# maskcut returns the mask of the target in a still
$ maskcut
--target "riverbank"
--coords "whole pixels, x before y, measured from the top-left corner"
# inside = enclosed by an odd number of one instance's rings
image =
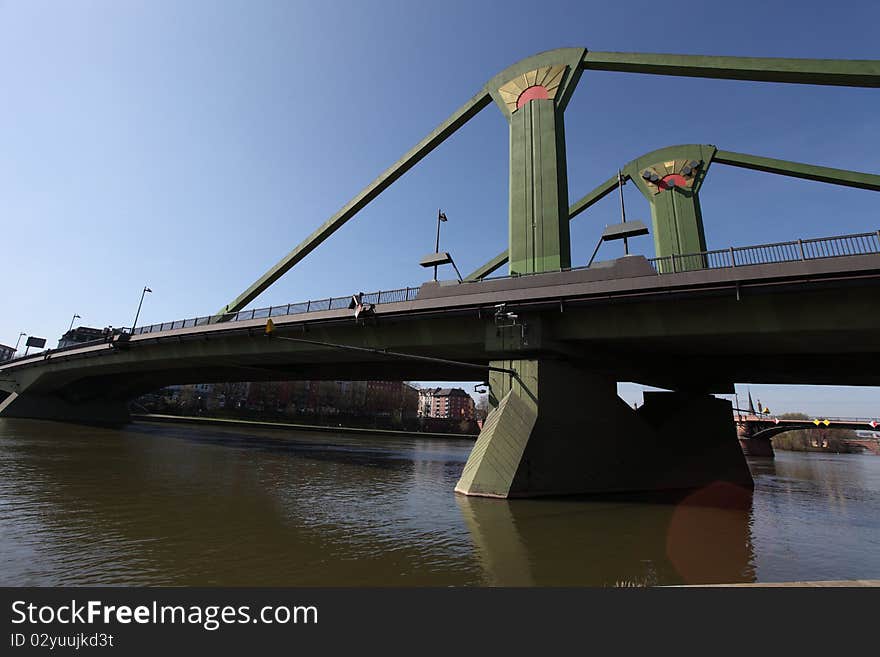
[[[348,427],[340,426],[336,427],[321,425],[314,425],[226,418],[216,418],[192,416],[181,416],[162,414],[132,414],[132,420],[139,421],[177,423],[205,425],[214,425],[269,428],[328,433],[338,433],[371,436],[387,436],[391,437],[414,436],[419,437],[468,440],[472,441],[476,440],[476,434],[445,433],[433,432],[418,432],[383,429]]]
[[[875,588],[880,587],[880,580],[874,579],[857,579],[855,580],[835,580],[813,581],[771,582],[740,583],[720,584],[688,585],[673,585],[668,588],[728,588],[733,587],[740,588],[744,587],[761,588],[795,588],[802,587],[811,588],[834,587],[870,587]]]

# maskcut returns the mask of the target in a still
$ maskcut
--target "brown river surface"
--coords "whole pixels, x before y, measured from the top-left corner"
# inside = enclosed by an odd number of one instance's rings
[[[757,487],[742,508],[722,509],[702,505],[697,497],[597,497],[504,501],[461,497],[452,492],[473,443],[466,440],[309,433],[230,427],[137,423],[118,430],[39,421],[0,419],[0,585],[173,585],[336,586],[625,585],[849,579],[880,579],[880,456],[777,452],[777,458],[749,460]]]

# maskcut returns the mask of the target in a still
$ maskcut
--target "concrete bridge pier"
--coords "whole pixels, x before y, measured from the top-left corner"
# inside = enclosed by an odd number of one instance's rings
[[[739,441],[744,454],[749,456],[775,458],[775,452],[770,438],[744,438],[740,437]]]
[[[615,380],[554,360],[510,360],[492,362],[493,366],[514,370],[516,375],[493,371],[490,376],[490,403],[493,407],[454,490],[462,494],[503,498],[586,493],[663,490],[701,488],[722,482],[748,489],[754,487],[748,467],[737,441],[730,402],[705,395],[682,393],[645,393],[645,404],[636,411],[617,396]]]
[[[754,431],[747,422],[738,422],[736,424],[736,430],[741,449],[746,456],[775,458],[775,454],[770,437],[764,436],[754,437]]]
[[[18,393],[12,392],[0,404],[0,416],[6,417],[40,419],[91,424],[124,424],[131,421],[126,399],[106,398],[107,397],[79,400],[69,400],[56,394]]]

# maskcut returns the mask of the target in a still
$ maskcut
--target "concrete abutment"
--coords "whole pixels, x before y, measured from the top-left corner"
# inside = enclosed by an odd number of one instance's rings
[[[492,371],[490,377],[490,401],[492,408],[455,489],[461,494],[504,498],[589,493],[651,491],[701,488],[722,482],[751,490],[753,485],[749,469],[737,439],[730,402],[702,394],[667,392],[646,392],[644,405],[636,411],[617,396],[615,380],[585,371],[564,362],[552,360],[509,360],[492,362],[492,366],[514,370],[516,374]]]
[[[0,414],[4,417],[50,420],[90,424],[125,424],[131,420],[126,399],[101,398],[71,401],[57,395],[51,394],[42,395],[34,393],[12,393],[0,403]]]

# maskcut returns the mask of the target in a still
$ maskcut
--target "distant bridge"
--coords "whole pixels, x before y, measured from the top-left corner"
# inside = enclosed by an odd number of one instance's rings
[[[734,418],[743,448],[748,454],[770,456],[773,452],[768,440],[774,436],[793,430],[825,430],[846,429],[855,431],[864,430],[874,431],[880,429],[880,418],[864,418],[820,417],[804,419],[780,418],[766,414],[751,413],[742,409],[733,409],[736,413]],[[846,438],[844,442],[859,446],[873,454],[880,455],[880,438],[857,438]]]

